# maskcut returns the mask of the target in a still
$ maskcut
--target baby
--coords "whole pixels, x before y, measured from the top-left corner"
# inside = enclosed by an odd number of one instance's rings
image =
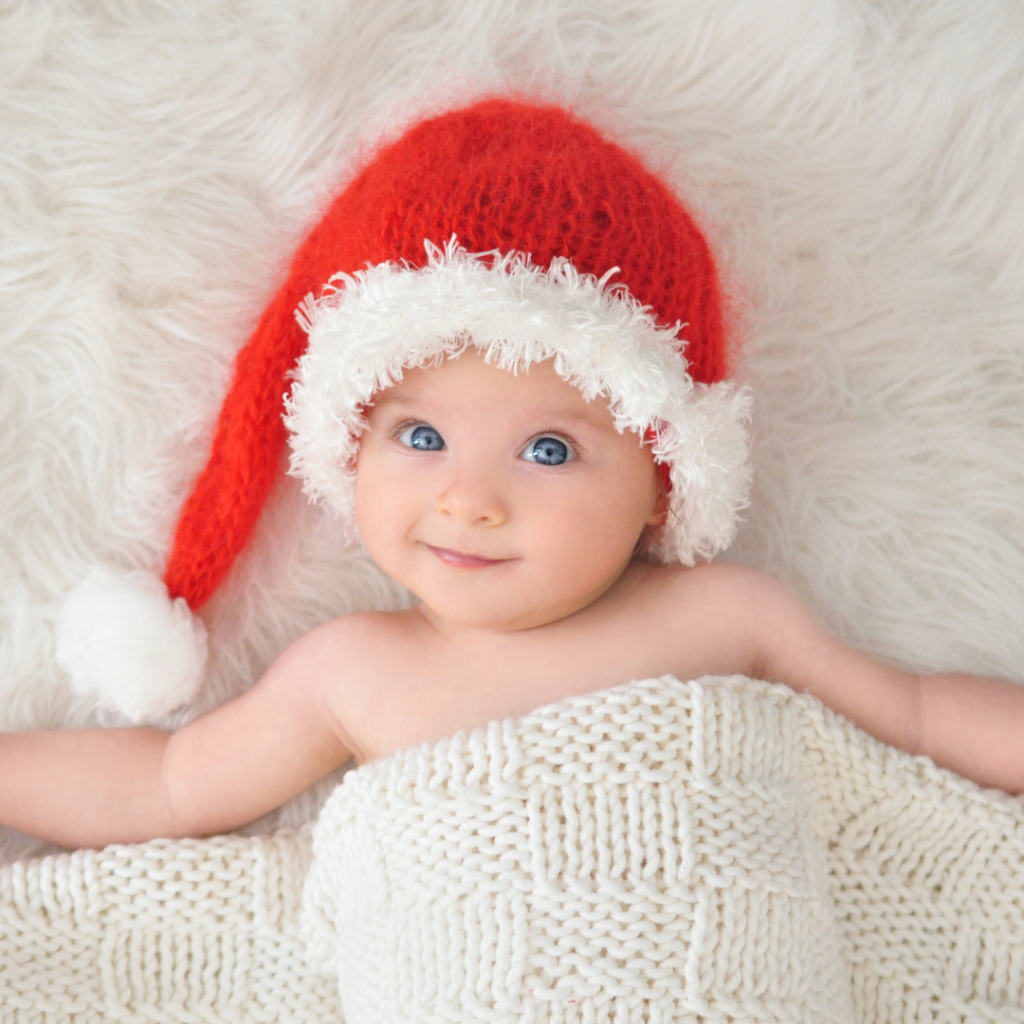
[[[295,376],[285,419],[293,437],[292,467],[308,490],[357,522],[359,535],[376,564],[420,600],[406,612],[352,614],[323,624],[287,647],[252,690],[173,733],[143,727],[0,736],[0,822],[70,847],[229,831],[277,807],[351,758],[364,765],[404,748],[638,678],[738,674],[777,681],[813,695],[885,743],[927,756],[985,786],[1024,791],[1024,690],[1011,683],[952,674],[919,678],[886,666],[828,636],[787,588],[749,567],[705,561],[730,540],[746,490],[746,391],[727,382],[718,281],[704,239],[676,198],[636,159],[564,111],[505,100],[492,100],[425,122],[388,147],[351,182],[297,255],[289,280],[240,357],[207,468],[183,511],[165,580],[170,594],[196,609],[208,598],[249,536],[279,459],[280,394]],[[340,273],[319,300],[302,299]],[[290,316],[298,305],[309,348]]]

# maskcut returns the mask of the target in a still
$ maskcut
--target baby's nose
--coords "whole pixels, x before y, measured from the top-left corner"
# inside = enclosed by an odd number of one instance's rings
[[[436,509],[440,514],[453,519],[463,525],[481,525],[494,526],[503,524],[508,519],[508,507],[495,483],[478,474],[460,473],[438,495]]]

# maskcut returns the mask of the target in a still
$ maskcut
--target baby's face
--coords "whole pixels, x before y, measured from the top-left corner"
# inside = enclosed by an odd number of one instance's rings
[[[604,401],[586,402],[578,389],[562,380],[548,362],[516,375],[489,365],[473,348],[439,366],[405,371],[403,381],[379,395],[369,412],[357,462],[356,511],[361,534],[371,556],[388,574],[419,596],[427,614],[463,627],[503,630],[525,629],[556,621],[589,605],[613,584],[628,564],[643,529],[661,520],[661,506],[653,457],[631,430],[619,435]]]

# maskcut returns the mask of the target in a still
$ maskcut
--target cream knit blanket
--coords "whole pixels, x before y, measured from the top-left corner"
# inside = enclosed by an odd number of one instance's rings
[[[348,1024],[697,1021],[1024,1021],[1024,806],[876,743],[811,700],[780,687],[738,678],[683,683],[665,677],[565,701],[524,717],[399,754],[349,773],[320,815],[304,897],[307,954],[299,925],[300,890],[310,859],[308,833],[148,844],[42,858],[0,869],[0,1022],[244,1022],[341,1021],[336,980]]]
[[[457,1022],[629,1024],[682,1021],[871,1022],[1024,1020],[1024,806],[878,744],[816,703],[783,687],[733,677],[684,683],[668,677],[567,700],[523,717],[408,751],[351,772],[326,804],[314,833],[314,861],[304,895],[312,954],[337,976],[347,1024],[453,1024]]]
[[[301,893],[311,854],[308,832],[282,831],[271,837],[224,836],[206,840],[167,841],[42,857],[0,868],[0,1023],[16,1024],[341,1024],[336,983],[311,971],[299,929]]]

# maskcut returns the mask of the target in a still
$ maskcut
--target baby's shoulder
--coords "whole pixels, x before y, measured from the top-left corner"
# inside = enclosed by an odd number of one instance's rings
[[[329,620],[317,626],[294,642],[292,648],[302,658],[316,664],[321,663],[336,670],[342,665],[355,669],[377,660],[383,653],[393,649],[406,631],[402,629],[402,617],[399,613],[366,611],[349,613]]]
[[[622,618],[629,634],[650,636],[649,648],[660,651],[670,663],[674,674],[690,678],[703,674],[740,674],[753,676],[762,674],[769,633],[780,614],[785,619],[792,596],[785,586],[761,571],[737,563],[708,563],[689,568],[671,567],[651,567],[640,577]]]
[[[388,752],[403,744],[392,742],[390,730],[408,717],[405,708],[409,701],[409,688],[418,681],[415,643],[410,641],[406,618],[402,613],[356,612],[330,620],[316,627],[292,645],[296,663],[295,676],[302,678],[327,716],[335,723],[348,748],[360,764]]]

